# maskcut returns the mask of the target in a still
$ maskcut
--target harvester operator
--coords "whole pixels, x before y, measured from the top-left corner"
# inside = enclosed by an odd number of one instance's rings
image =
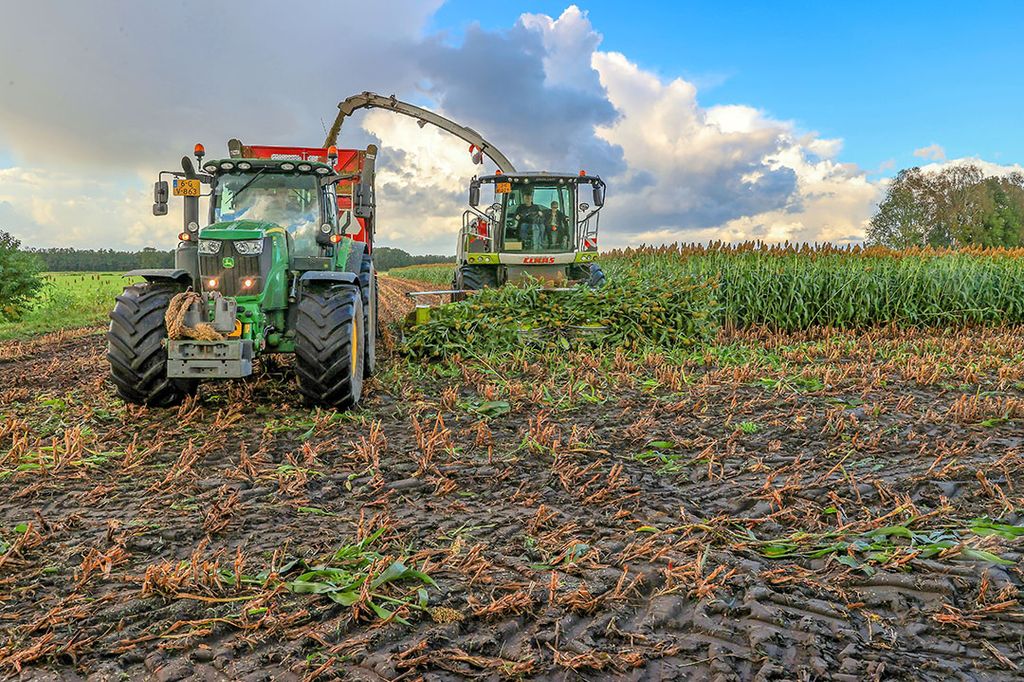
[[[515,210],[513,216],[518,227],[520,239],[523,244],[523,249],[528,251],[543,247],[543,239],[545,232],[545,210],[533,203],[533,189],[525,189],[522,194],[522,202]]]
[[[546,240],[548,249],[569,249],[570,235],[568,217],[559,208],[558,202],[554,201],[550,205],[550,209],[546,214]]]

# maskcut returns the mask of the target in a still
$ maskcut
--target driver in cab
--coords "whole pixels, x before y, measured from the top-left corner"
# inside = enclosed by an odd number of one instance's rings
[[[514,210],[513,217],[518,228],[520,239],[522,241],[524,250],[531,250],[543,246],[543,236],[545,232],[545,225],[546,211],[533,203],[533,189],[525,189],[522,194],[522,203]]]
[[[560,210],[558,202],[551,202],[549,210],[545,212],[546,218],[546,228],[547,247],[550,249],[568,249],[570,245],[570,233],[568,217],[564,212]]]
[[[253,212],[259,215],[259,219],[274,223],[283,228],[292,235],[296,249],[300,252],[316,254],[319,250],[315,242],[317,217],[310,206],[303,207],[303,202],[293,191],[278,191],[263,195],[257,202],[259,209]]]

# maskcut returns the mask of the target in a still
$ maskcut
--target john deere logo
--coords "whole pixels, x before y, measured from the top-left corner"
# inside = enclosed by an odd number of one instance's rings
[[[225,257],[222,261],[223,267],[227,269],[233,268],[235,264],[234,257]]]

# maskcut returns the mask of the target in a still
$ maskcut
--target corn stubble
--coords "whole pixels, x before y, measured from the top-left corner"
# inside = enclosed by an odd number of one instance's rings
[[[249,382],[210,385],[176,411],[123,407],[103,380],[102,345],[86,336],[62,335],[0,347],[0,479],[0,669],[3,675],[65,673],[163,678],[217,670],[230,680],[259,675],[325,680],[364,674],[379,677],[738,679],[774,678],[1018,679],[1020,663],[1024,482],[1024,334],[1013,320],[950,317],[944,326],[891,318],[859,328],[833,320],[787,331],[784,324],[728,322],[730,273],[853,268],[933,268],[1015,269],[1009,253],[894,253],[749,247],[645,250],[612,256],[608,289],[571,295],[554,311],[534,288],[495,292],[475,301],[501,320],[516,309],[507,345],[476,345],[468,319],[453,311],[461,346],[427,362],[390,353],[358,412],[343,414],[299,406],[286,373],[267,373]],[[580,339],[540,330],[614,315],[612,340]],[[382,279],[382,310],[396,320],[414,284]],[[653,318],[646,296],[667,294],[682,307],[681,320]],[[658,334],[677,329],[683,342]]]

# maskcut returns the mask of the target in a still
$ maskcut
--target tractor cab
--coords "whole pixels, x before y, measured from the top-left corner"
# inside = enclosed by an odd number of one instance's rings
[[[210,203],[210,225],[231,226],[254,222],[270,224],[284,229],[289,237],[291,256],[318,256],[329,244],[318,244],[316,238],[321,226],[328,225],[332,233],[337,221],[336,199],[332,183],[333,173],[327,164],[308,164],[311,170],[305,173],[295,172],[293,163],[258,161],[240,161],[245,169],[233,168],[217,175]],[[289,171],[281,166],[293,167]]]
[[[599,176],[588,176],[582,171],[578,174],[540,172],[502,173],[474,178],[471,182],[469,196],[470,209],[465,212],[458,248],[460,271],[456,273],[453,289],[476,289],[478,284],[496,286],[529,276],[554,282],[590,281],[592,263],[596,260],[599,213],[604,204],[605,184]]]

